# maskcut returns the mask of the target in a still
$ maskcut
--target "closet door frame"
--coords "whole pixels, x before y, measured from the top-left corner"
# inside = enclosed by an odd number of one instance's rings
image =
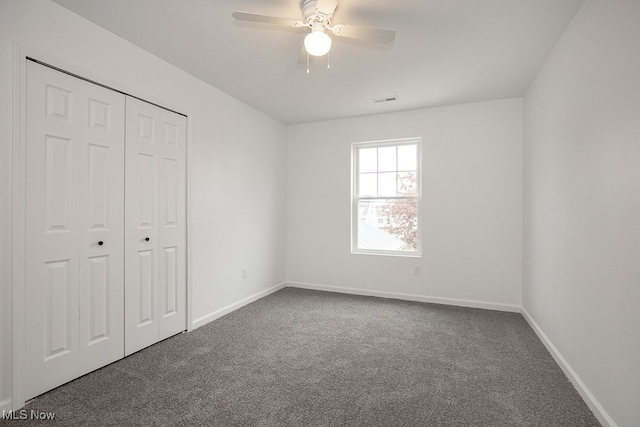
[[[192,305],[191,276],[191,223],[190,172],[193,126],[190,114],[180,113],[186,109],[173,106],[169,103],[158,100],[99,75],[91,73],[80,67],[70,64],[16,43],[13,50],[13,80],[12,111],[13,115],[12,138],[12,180],[11,185],[12,201],[11,224],[11,271],[9,275],[11,284],[11,400],[8,404],[10,410],[16,410],[25,406],[26,400],[26,326],[25,309],[27,302],[25,298],[26,255],[26,197],[25,193],[27,172],[26,167],[26,67],[27,61],[34,60],[57,70],[90,82],[151,103],[178,113],[187,116],[186,170],[186,293],[186,327],[188,332],[194,329]]]

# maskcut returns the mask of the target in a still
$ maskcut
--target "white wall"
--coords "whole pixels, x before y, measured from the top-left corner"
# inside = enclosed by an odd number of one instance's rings
[[[0,409],[6,409],[11,395],[11,237],[12,99],[14,43],[65,64],[82,74],[130,93],[171,107],[189,115],[192,147],[190,157],[191,232],[189,236],[193,302],[192,319],[206,321],[219,310],[282,283],[285,277],[285,177],[285,152],[286,131],[284,125],[260,113],[131,44],[53,3],[42,0],[21,0],[0,2],[0,184]],[[248,279],[241,280],[241,267],[248,267]]]
[[[522,206],[522,99],[509,99],[495,101],[288,126],[287,282],[298,285],[390,296],[400,294],[411,298],[517,310],[521,302]],[[390,257],[371,255],[354,255],[350,253],[350,212],[351,142],[422,136],[423,208],[423,258]],[[415,266],[421,266],[422,275],[417,277],[412,274]]]
[[[596,1],[586,0],[526,94],[524,105],[525,126],[524,171],[524,274],[523,307],[574,373],[584,386],[583,392],[594,408],[601,405],[599,416],[604,425],[640,426],[640,66],[640,3],[636,0]]]

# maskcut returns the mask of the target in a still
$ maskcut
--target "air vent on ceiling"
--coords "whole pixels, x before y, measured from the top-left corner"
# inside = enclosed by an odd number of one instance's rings
[[[390,102],[393,102],[398,100],[398,96],[396,95],[394,96],[390,96],[386,97],[378,98],[372,100],[374,104]]]

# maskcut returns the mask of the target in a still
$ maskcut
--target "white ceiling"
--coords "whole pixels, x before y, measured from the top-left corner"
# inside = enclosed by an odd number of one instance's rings
[[[523,96],[547,56],[584,0],[340,0],[333,22],[396,30],[396,38],[390,45],[379,45],[335,37],[330,56],[331,68],[326,69],[326,57],[314,59],[309,75],[305,65],[296,64],[306,30],[259,23],[238,22],[231,17],[232,12],[238,11],[300,19],[301,0],[52,0],[285,124],[292,124],[377,113]],[[396,95],[400,100],[375,105],[371,99]]]

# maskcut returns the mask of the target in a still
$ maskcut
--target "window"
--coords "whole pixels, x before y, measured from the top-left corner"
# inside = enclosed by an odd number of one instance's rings
[[[353,175],[352,202],[352,253],[359,253],[410,256],[421,256],[420,221],[420,138],[360,143],[353,143],[352,148]]]

